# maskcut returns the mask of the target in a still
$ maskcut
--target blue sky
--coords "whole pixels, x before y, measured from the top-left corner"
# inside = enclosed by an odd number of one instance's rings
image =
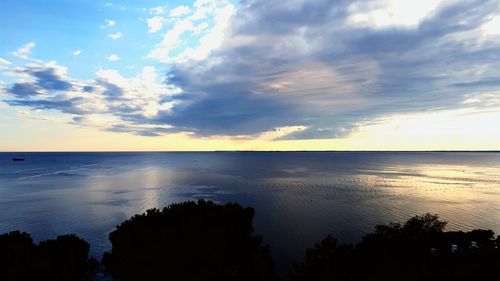
[[[59,143],[63,149],[112,149],[112,140],[120,140],[120,149],[147,150],[165,149],[166,142],[174,149],[468,149],[500,149],[500,134],[492,129],[500,116],[500,4],[496,1],[417,0],[334,1],[320,0],[266,1],[262,0],[132,1],[7,1],[0,2],[0,88],[0,128],[5,134],[0,143],[0,150],[50,150],[59,148],[45,145]],[[89,147],[80,140],[89,135],[98,136]]]
[[[121,1],[117,3],[101,1],[14,1],[8,0],[0,2],[0,21],[3,40],[1,51],[2,57],[9,57],[10,53],[29,42],[33,42],[37,45],[33,50],[33,57],[46,60],[61,62],[69,69],[71,75],[80,79],[92,79],[98,67],[119,69],[126,74],[133,74],[132,66],[139,69],[143,66],[158,63],[153,60],[148,60],[147,55],[151,47],[157,43],[162,37],[162,32],[148,33],[147,19],[153,17],[152,8],[159,7],[166,9],[182,6],[182,1]],[[118,54],[121,60],[113,63],[105,59],[112,54]],[[109,35],[122,33],[120,38],[113,40]],[[79,56],[72,55],[77,50],[82,51]],[[107,21],[113,21],[114,25],[108,26]]]

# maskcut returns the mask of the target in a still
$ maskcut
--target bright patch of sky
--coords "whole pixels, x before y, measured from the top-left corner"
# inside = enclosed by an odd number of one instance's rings
[[[445,1],[427,0],[412,1],[390,0],[377,0],[371,1],[353,2],[349,7],[350,14],[349,21],[353,24],[367,27],[380,28],[384,28],[393,26],[416,27],[424,18],[428,16]]]
[[[483,25],[481,29],[485,35],[500,35],[500,15],[494,15],[496,16],[492,16],[487,23]]]

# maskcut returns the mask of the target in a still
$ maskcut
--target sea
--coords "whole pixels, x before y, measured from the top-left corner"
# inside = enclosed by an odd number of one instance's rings
[[[448,221],[447,230],[491,229],[500,235],[500,153],[496,152],[162,152],[0,153],[0,233],[18,230],[29,232],[36,241],[54,238],[58,235],[74,233],[91,244],[91,255],[98,259],[111,248],[108,235],[121,222],[150,208],[160,208],[175,202],[203,199],[212,200],[219,203],[232,202],[255,209],[254,229],[270,247],[279,272],[286,272],[293,262],[300,262],[306,249],[329,234],[338,239],[339,243],[356,243],[376,225],[391,222],[403,222],[415,215],[433,213]],[[24,156],[26,161],[11,161],[16,156]]]

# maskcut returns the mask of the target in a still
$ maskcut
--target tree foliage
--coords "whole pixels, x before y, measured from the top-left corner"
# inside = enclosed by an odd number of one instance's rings
[[[41,281],[45,280],[49,281],[91,280],[93,274],[97,269],[98,264],[97,261],[88,257],[89,248],[89,244],[83,240],[72,234],[59,236],[54,240],[49,240],[43,241],[38,244],[34,244],[30,235],[23,232],[16,231],[0,235],[0,280],[7,281],[21,280],[26,281],[32,280]]]
[[[424,214],[425,215],[412,217],[405,224],[393,223],[376,226],[374,232],[366,235],[356,247],[348,245],[338,245],[333,238],[328,237],[311,249],[306,250],[305,261],[295,266],[291,276],[291,281],[312,280],[500,280],[500,252],[498,248],[499,237],[495,241],[493,230],[473,230],[469,232],[454,231],[444,232],[446,222],[439,219],[438,215]]]
[[[253,233],[252,223],[254,210],[232,203],[221,205],[208,201],[201,200],[197,202],[190,201],[171,205],[162,209],[151,209],[142,214],[136,215],[120,224],[109,236],[113,248],[103,256],[102,266],[116,281],[143,280],[167,280],[226,281],[277,280],[269,250],[261,238]],[[356,245],[339,244],[333,237],[328,236],[306,251],[304,261],[294,265],[289,281],[376,280],[481,280],[500,280],[500,237],[495,238],[494,231],[477,229],[468,232],[456,231],[445,231],[446,222],[431,213],[413,217],[404,223],[392,223],[376,226],[373,232],[368,234]],[[34,280],[41,281],[91,280],[98,267],[98,262],[88,256],[89,244],[75,235],[64,235],[35,244],[31,236],[23,232],[16,231],[0,235],[0,281]]]
[[[117,280],[206,280],[271,280],[275,278],[272,260],[267,246],[263,245],[262,238],[253,234],[252,222],[254,210],[250,208],[243,208],[237,204],[218,205],[210,201],[201,200],[197,202],[190,201],[178,204],[173,204],[161,210],[155,209],[150,209],[143,214],[137,215],[119,225],[109,236],[112,246],[111,252],[105,254],[103,258],[103,264],[106,270]]]
[[[293,266],[294,272],[291,277],[291,280],[314,280],[318,281],[337,280],[346,280],[353,268],[353,252],[352,245],[338,245],[336,240],[329,235],[318,243],[311,249],[307,249],[304,262],[300,264],[294,264]]]

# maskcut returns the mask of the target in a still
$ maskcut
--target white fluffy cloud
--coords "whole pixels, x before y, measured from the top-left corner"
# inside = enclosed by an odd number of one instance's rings
[[[193,5],[194,11],[191,13],[191,9],[186,6],[179,6],[171,11],[171,16],[174,17],[172,28],[165,33],[161,42],[154,47],[149,54],[148,57],[164,63],[174,63],[184,62],[191,60],[201,60],[206,58],[214,50],[220,47],[226,33],[229,28],[230,19],[234,14],[236,9],[229,1],[197,0]],[[186,35],[189,38],[199,41],[197,45],[191,46],[179,52],[175,52],[179,47],[183,45],[182,37]],[[201,22],[200,21],[208,18],[212,19],[214,23],[211,27],[205,21]],[[203,37],[196,38],[203,32]],[[186,17],[188,14],[192,15]],[[174,52],[178,54],[173,55]]]
[[[159,31],[162,29],[165,22],[166,21],[165,18],[164,18],[160,16],[154,16],[156,17],[149,18],[146,20],[148,25],[148,33],[154,33]]]
[[[30,43],[27,43],[22,47],[13,52],[12,55],[24,59],[29,59],[29,57],[31,54],[32,49],[37,45],[33,42],[28,42]]]
[[[116,32],[116,33],[111,34],[108,36],[114,40],[116,40],[122,37],[124,35],[120,32]]]
[[[193,30],[194,27],[192,22],[184,20],[182,21],[177,21],[174,25],[169,31],[164,34],[162,42],[159,44],[150,52],[149,57],[156,59],[163,62],[171,62],[170,52],[176,48],[180,43],[181,35],[188,31]]]
[[[175,8],[170,11],[170,16],[173,17],[179,17],[191,13],[191,9],[187,6],[182,5]]]
[[[71,53],[75,56],[79,56],[81,54],[81,50],[76,50]]]
[[[0,67],[8,65],[9,65],[13,64],[9,61],[1,57],[0,58]]]
[[[107,57],[107,60],[112,62],[117,61],[120,59],[118,55],[114,54],[111,54],[111,55]]]
[[[207,58],[211,52],[221,47],[227,31],[230,25],[230,21],[236,10],[232,5],[228,5],[215,10],[214,15],[215,22],[213,27],[203,36],[199,40],[199,45],[196,47],[191,47],[182,52],[174,58],[174,62],[180,63],[192,60],[203,60]],[[208,24],[204,22],[193,28],[194,33],[197,34],[208,28]]]
[[[105,19],[105,24],[100,26],[101,30],[102,29],[109,27],[112,27],[116,25],[116,21],[115,20]]]
[[[102,69],[96,72],[96,79],[99,81],[105,82],[121,89],[120,97],[123,101],[109,101],[108,103],[116,107],[125,106],[132,109],[147,118],[151,118],[157,115],[159,111],[167,111],[172,107],[172,103],[161,101],[162,97],[174,93],[166,86],[161,83],[158,83],[158,75],[155,67],[149,66],[143,68],[141,73],[134,77],[128,78],[121,75],[117,70]],[[126,105],[121,103],[126,99]]]

